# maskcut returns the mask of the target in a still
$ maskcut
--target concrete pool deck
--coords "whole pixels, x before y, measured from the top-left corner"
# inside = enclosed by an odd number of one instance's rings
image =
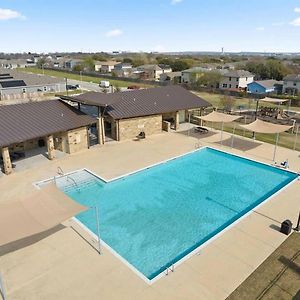
[[[176,268],[174,272],[149,286],[117,258],[104,248],[103,255],[99,255],[83,238],[90,239],[88,235],[76,228],[83,236],[78,235],[69,225],[75,223],[70,221],[47,233],[29,238],[0,248],[0,273],[2,273],[7,293],[8,299],[183,299],[224,299],[244,281],[287,237],[277,230],[283,220],[287,218],[296,223],[299,210],[300,181],[296,181],[274,197],[202,249],[198,254],[192,257]],[[199,136],[201,140],[183,133],[163,133],[138,142],[134,141],[111,143],[52,161],[46,161],[29,169],[0,177],[0,201],[7,201],[22,193],[27,193],[34,188],[31,183],[55,176],[59,165],[66,172],[82,168],[87,168],[106,179],[110,179],[195,149],[196,144],[207,145],[270,164],[274,146],[245,140],[248,150],[242,151],[219,145],[220,135],[217,131],[215,134]],[[288,157],[291,170],[300,171],[299,152],[278,147],[277,161],[283,161]],[[230,138],[229,134],[223,133],[225,140]],[[237,141],[237,146],[242,145],[244,141]]]

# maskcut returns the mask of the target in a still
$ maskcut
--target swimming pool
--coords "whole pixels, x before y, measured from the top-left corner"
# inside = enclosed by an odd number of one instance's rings
[[[98,206],[100,216],[100,231],[101,239],[118,254],[148,279],[151,280],[197,248],[292,181],[297,178],[296,174],[210,148],[205,148],[158,165],[106,183],[97,177],[86,171],[77,172],[70,175],[76,181],[78,186],[57,181],[58,186],[68,195],[76,201],[84,205],[92,207]],[[96,235],[97,231],[95,211],[91,209],[79,214],[76,218]]]

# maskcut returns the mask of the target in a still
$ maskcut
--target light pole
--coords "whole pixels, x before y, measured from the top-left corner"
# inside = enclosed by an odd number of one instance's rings
[[[68,97],[68,88],[67,77],[65,77],[65,82],[67,95]]]

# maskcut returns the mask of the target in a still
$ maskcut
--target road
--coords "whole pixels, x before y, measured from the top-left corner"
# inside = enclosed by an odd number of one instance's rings
[[[69,85],[74,85],[78,84],[83,90],[93,91],[100,92],[102,91],[102,87],[101,89],[98,84],[94,83],[87,82],[83,81],[68,79],[68,81],[67,81]]]

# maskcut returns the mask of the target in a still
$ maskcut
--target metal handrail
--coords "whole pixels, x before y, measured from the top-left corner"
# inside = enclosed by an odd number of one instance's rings
[[[64,175],[64,172],[60,166],[58,166],[57,169],[57,174],[60,175]]]

